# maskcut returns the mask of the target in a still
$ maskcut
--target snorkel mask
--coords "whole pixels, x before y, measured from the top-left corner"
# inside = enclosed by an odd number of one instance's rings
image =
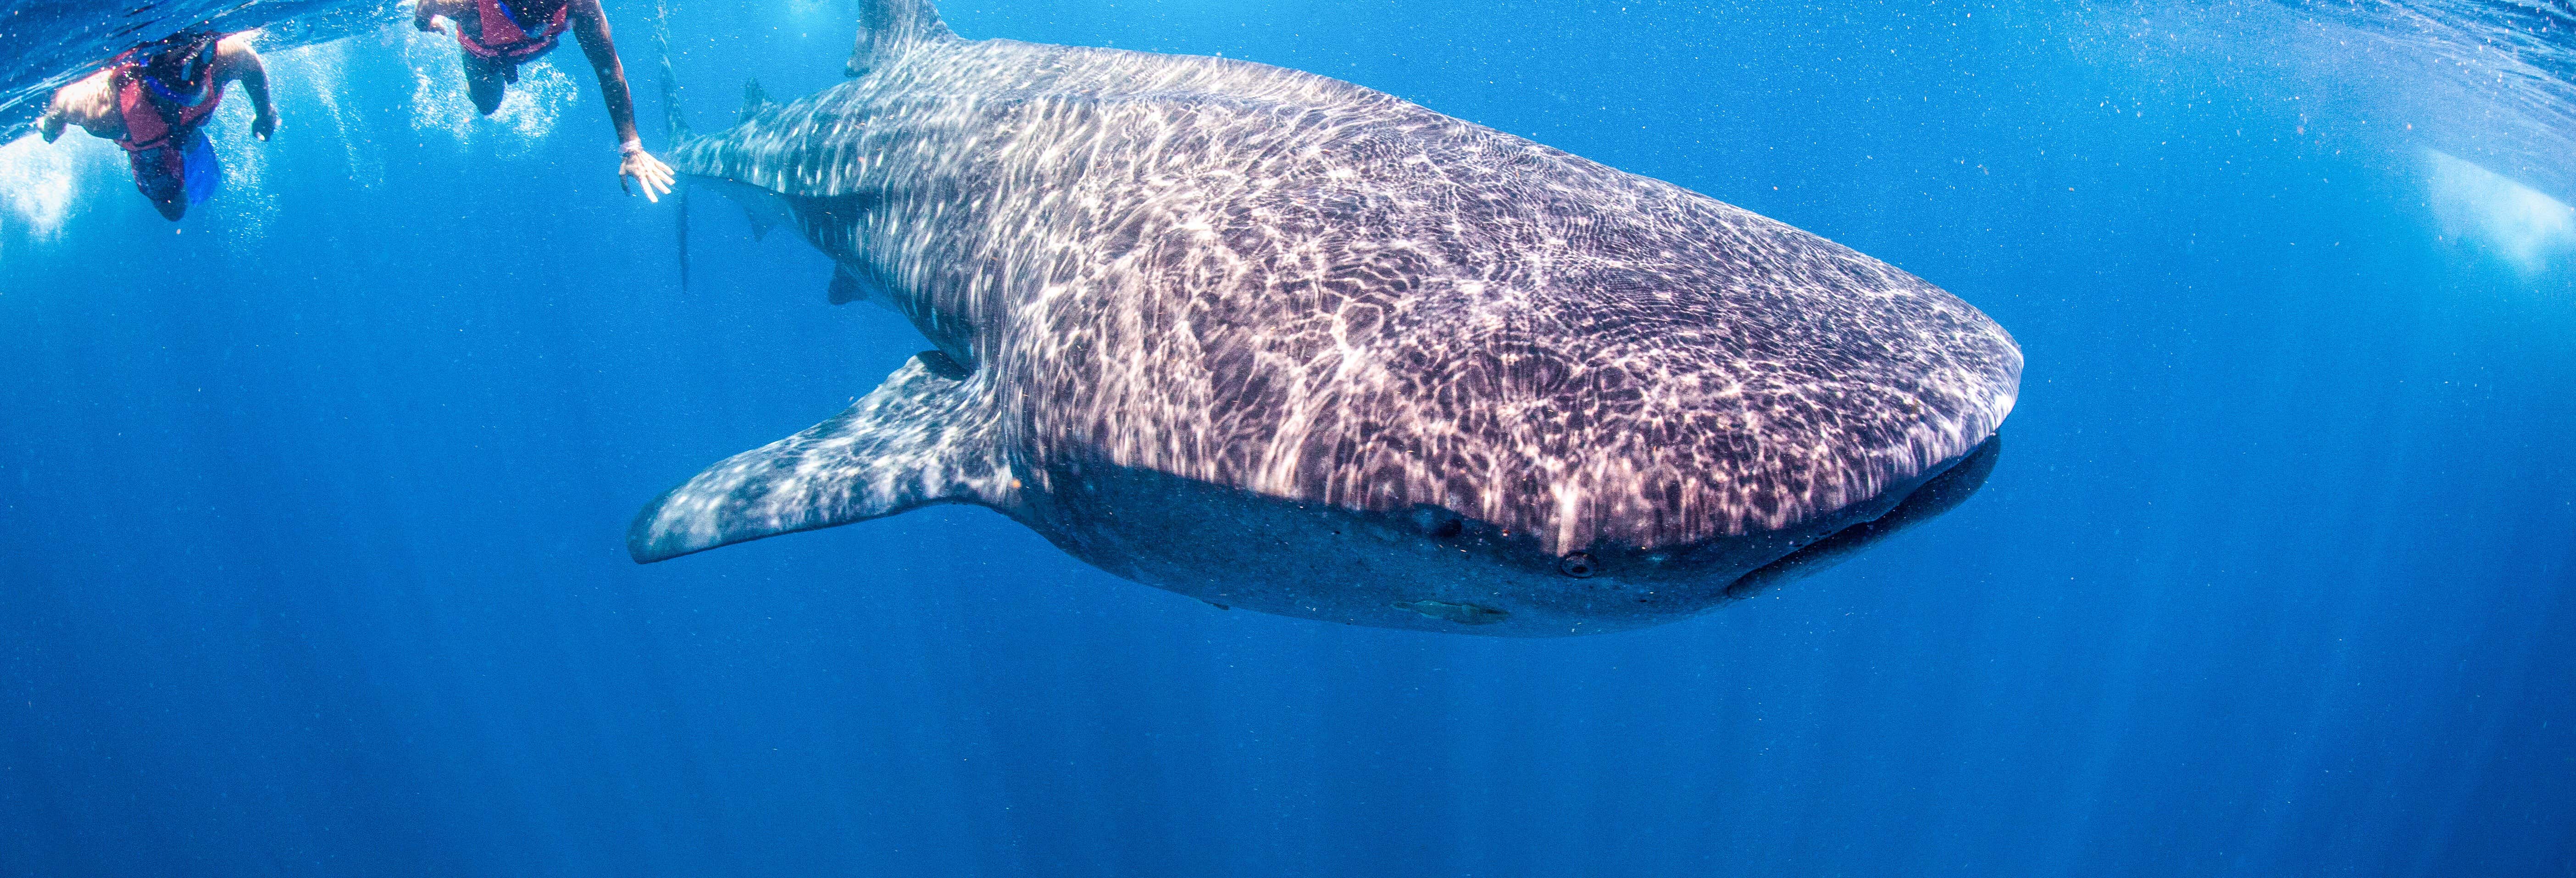
[[[505,17],[525,34],[534,35],[543,30],[547,23],[543,15],[525,19],[514,5],[506,0],[496,0],[496,4]]]
[[[214,94],[211,77],[205,76],[216,57],[217,39],[214,34],[176,34],[167,41],[182,44],[152,58],[142,69],[141,82],[159,98],[181,107],[194,107],[202,104]],[[172,61],[170,54],[184,52],[185,56]]]

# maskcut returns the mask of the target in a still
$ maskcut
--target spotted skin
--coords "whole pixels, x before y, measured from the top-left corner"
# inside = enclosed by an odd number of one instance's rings
[[[947,383],[935,408],[976,426],[868,466],[737,467],[751,452],[668,494],[636,523],[635,554],[646,561],[792,529],[890,514],[923,502],[974,502],[1004,511],[1103,568],[1200,596],[1257,573],[1206,568],[1209,541],[1297,528],[1268,517],[1351,515],[1415,540],[1452,540],[1414,525],[1426,513],[1492,550],[1484,565],[1397,574],[1305,564],[1315,544],[1276,550],[1284,575],[1338,578],[1299,584],[1268,605],[1238,596],[1221,603],[1355,623],[1535,635],[1569,613],[1504,594],[1437,593],[1448,579],[1566,589],[1561,558],[1601,559],[1594,589],[1645,579],[1704,580],[1705,600],[1614,628],[1678,618],[1720,601],[1727,583],[1840,529],[1881,515],[1994,435],[2016,398],[2022,356],[2009,334],[1967,303],[1897,268],[1756,214],[1341,81],[1244,61],[951,37],[926,5],[878,0],[846,83],[787,105],[748,106],[739,125],[675,149],[679,171],[774,194],[848,279],[834,281],[835,300],[860,287],[910,319],[968,380]],[[952,471],[965,459],[998,475],[927,493],[836,492],[807,484],[913,467]],[[1116,505],[1189,492],[1206,518],[1157,524],[1180,533],[1124,534]],[[1421,581],[1415,592],[1365,597],[1337,617],[1311,596],[1368,590],[1351,577]],[[801,511],[733,519],[709,496],[768,498]],[[843,432],[922,428],[844,414]]]

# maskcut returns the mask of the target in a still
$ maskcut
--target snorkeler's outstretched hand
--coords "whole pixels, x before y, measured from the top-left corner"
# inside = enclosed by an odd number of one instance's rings
[[[277,128],[277,119],[274,113],[263,113],[256,116],[252,124],[252,133],[262,141],[271,141]]]
[[[621,190],[633,193],[627,182],[630,177],[641,187],[649,202],[658,203],[659,196],[671,192],[676,176],[670,167],[638,147],[623,152],[619,170]]]
[[[438,22],[435,16],[416,16],[414,23],[417,30],[425,32],[444,34],[448,32],[446,26]]]

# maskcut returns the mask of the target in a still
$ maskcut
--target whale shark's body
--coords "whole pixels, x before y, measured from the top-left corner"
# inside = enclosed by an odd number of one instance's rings
[[[734,128],[678,146],[677,169],[765,202],[837,263],[832,298],[877,300],[909,318],[935,345],[849,409],[804,433],[720,463],[646,507],[629,536],[639,562],[953,501],[997,509],[1107,572],[1225,605],[1352,624],[1525,636],[1595,633],[1673,621],[1805,571],[1957,503],[1983,481],[2017,390],[2022,357],[2010,336],[1973,307],[1905,272],[1759,215],[1333,79],[1243,61],[955,38],[921,0],[873,0],[844,84],[785,106],[754,102]]]

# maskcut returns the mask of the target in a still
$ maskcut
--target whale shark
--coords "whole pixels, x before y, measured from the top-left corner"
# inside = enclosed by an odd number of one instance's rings
[[[1218,605],[1352,625],[1510,636],[1567,636],[1641,628],[1695,615],[1815,571],[1960,504],[1987,479],[2018,390],[2023,356],[2010,334],[1970,304],[1894,266],[1740,208],[1336,79],[1247,61],[956,37],[927,0],[866,0],[845,82],[781,106],[754,92],[730,129],[675,136],[674,168],[747,204],[759,226],[789,225],[833,261],[828,298],[890,307],[929,340],[925,349],[845,410],[808,430],[719,462],[650,502],[632,523],[628,548],[639,563],[951,503],[994,509],[1099,570]]]

